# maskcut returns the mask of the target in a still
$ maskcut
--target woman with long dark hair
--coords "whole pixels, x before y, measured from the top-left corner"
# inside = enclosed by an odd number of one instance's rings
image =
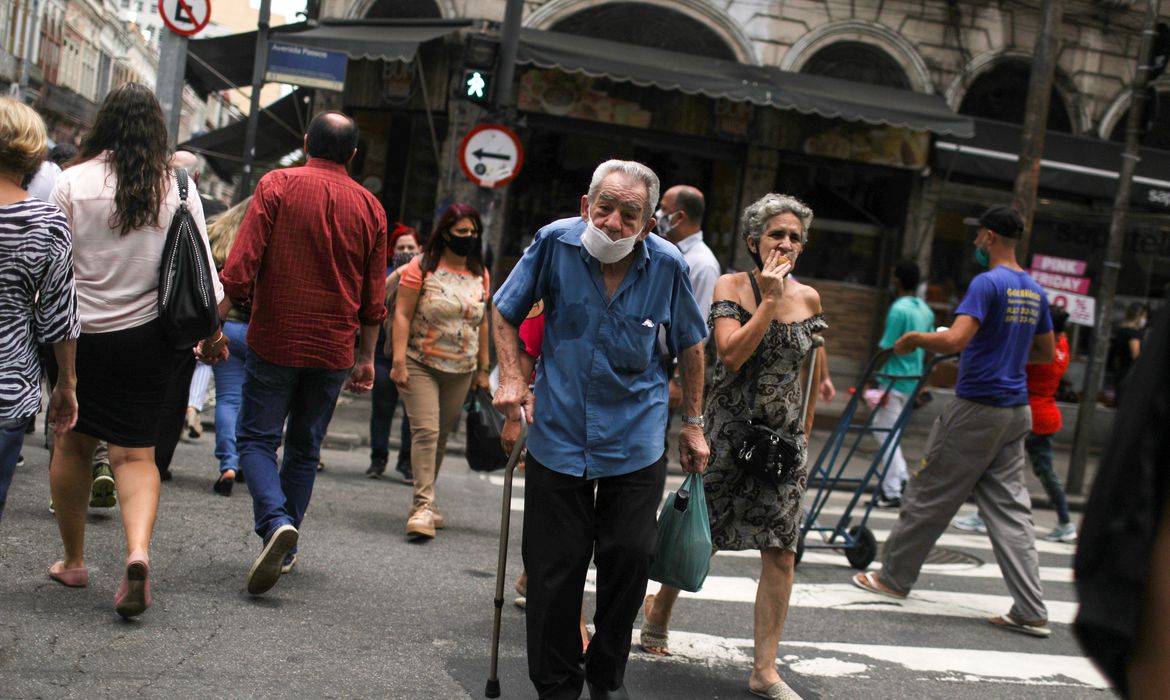
[[[85,516],[90,493],[90,461],[99,440],[107,441],[127,544],[125,571],[114,598],[116,611],[125,618],[139,615],[151,605],[149,549],[159,501],[160,477],[154,457],[159,408],[171,376],[187,350],[176,350],[167,342],[157,312],[158,278],[168,227],[180,204],[176,177],[170,172],[165,121],[159,104],[149,87],[130,82],[111,91],[100,107],[91,132],[80,146],[79,163],[59,176],[52,198],[65,214],[74,234],[74,263],[81,329],[76,358],[78,418],[74,429],[56,438],[49,479],[65,556],[49,568],[50,579],[78,588],[89,583],[84,554]],[[199,345],[201,357],[224,358],[227,340],[219,329]],[[205,224],[199,195],[192,185],[185,200],[206,245]],[[218,300],[223,290],[210,268]]]
[[[412,434],[411,463],[414,480],[413,504],[405,529],[410,537],[433,538],[436,530],[444,528],[444,518],[435,505],[435,482],[443,458],[447,436],[459,413],[474,378],[475,386],[489,388],[488,324],[484,320],[490,293],[489,277],[482,258],[482,223],[477,210],[469,204],[455,203],[445,209],[421,254],[402,268],[396,303],[392,337],[393,357],[390,377],[398,387],[409,416]]]

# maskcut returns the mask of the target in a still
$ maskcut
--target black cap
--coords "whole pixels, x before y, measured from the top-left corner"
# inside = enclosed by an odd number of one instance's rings
[[[992,205],[979,218],[964,218],[964,224],[984,227],[999,235],[1015,239],[1021,238],[1024,226],[1023,221],[1017,212],[1005,205]]]

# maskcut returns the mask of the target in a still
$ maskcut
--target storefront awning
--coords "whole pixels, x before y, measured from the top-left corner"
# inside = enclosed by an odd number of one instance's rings
[[[300,23],[271,28],[269,40],[345,53],[352,59],[362,59],[411,62],[421,44],[471,25],[470,19],[450,20],[323,20],[318,24]],[[221,37],[189,41],[186,80],[202,94],[251,84],[257,33],[253,31]]]
[[[265,108],[260,114],[256,138],[255,159],[256,163],[268,163],[276,161],[301,147],[307,126],[307,105],[303,102],[304,92],[294,91]],[[202,155],[218,176],[228,180],[241,168],[247,124],[246,118],[191,139],[185,143],[179,145],[179,149],[186,150]]]
[[[1112,201],[1115,197],[1124,146],[1117,143],[1049,131],[1046,135],[1040,174],[1040,189]],[[1010,183],[1016,179],[1022,127],[1014,124],[975,118],[976,132],[974,139],[962,142],[940,139],[935,142],[934,166],[942,172],[976,177]],[[1154,209],[1170,210],[1170,152],[1151,149],[1140,149],[1140,156],[1131,190],[1131,204]]]
[[[955,114],[940,96],[785,71],[773,67],[757,66],[549,31],[522,28],[517,63],[605,78],[612,80],[753,104],[843,120],[903,127],[968,139],[974,132],[971,118]]]

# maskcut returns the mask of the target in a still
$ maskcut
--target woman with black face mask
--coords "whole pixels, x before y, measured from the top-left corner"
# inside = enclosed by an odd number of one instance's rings
[[[457,418],[472,382],[478,387],[489,388],[488,324],[484,321],[490,294],[489,276],[482,259],[481,235],[483,228],[479,214],[470,204],[454,203],[443,212],[422,253],[401,269],[392,337],[393,359],[390,375],[404,401],[411,426],[412,440],[411,464],[414,480],[413,504],[406,525],[406,535],[415,538],[433,538],[436,530],[444,528],[444,517],[435,505],[435,481],[443,458],[447,434]]]

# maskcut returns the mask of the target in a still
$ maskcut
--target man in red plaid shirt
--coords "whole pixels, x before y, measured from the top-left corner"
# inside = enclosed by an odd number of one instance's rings
[[[228,303],[252,305],[242,402],[236,430],[241,467],[253,498],[255,530],[265,543],[247,576],[247,590],[253,595],[268,591],[295,563],[298,532],[311,496],[321,445],[343,383],[354,391],[368,391],[373,385],[375,345],[380,324],[387,312],[384,305],[386,226],[385,212],[377,199],[349,177],[345,168],[356,152],[357,130],[353,121],[339,112],[323,112],[312,119],[303,143],[308,160],[305,166],[274,171],[262,176],[221,276]],[[283,463],[278,473],[275,455],[286,423]],[[355,359],[354,339],[361,332]]]

